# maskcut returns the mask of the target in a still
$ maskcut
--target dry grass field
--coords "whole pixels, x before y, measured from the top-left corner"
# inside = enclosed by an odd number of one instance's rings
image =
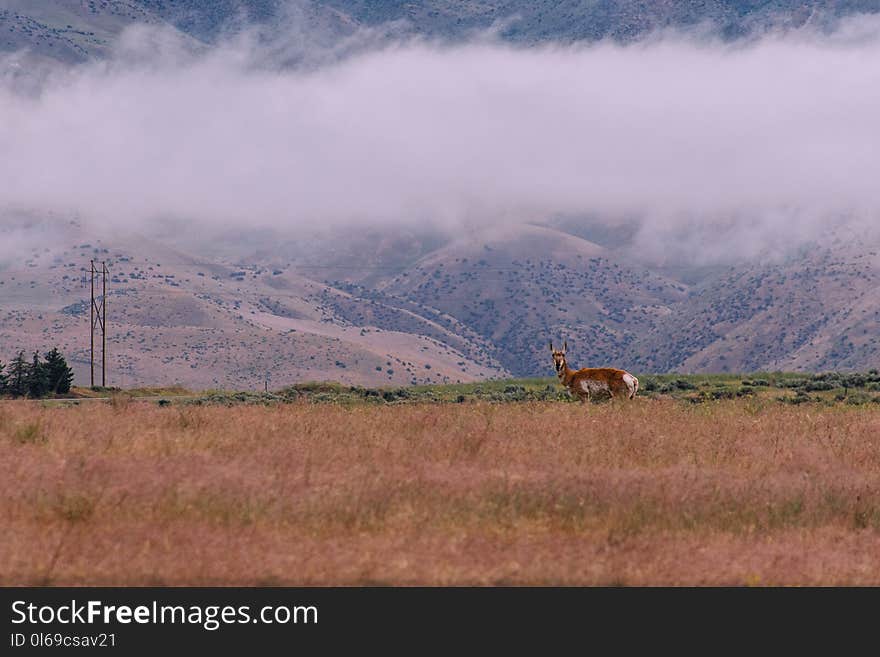
[[[641,399],[627,405],[583,406],[552,402],[387,405],[383,406],[294,403],[271,406],[165,406],[122,399],[58,408],[27,402],[0,403],[0,585],[706,585],[880,585],[880,407],[788,405],[743,398],[695,405],[678,401]]]

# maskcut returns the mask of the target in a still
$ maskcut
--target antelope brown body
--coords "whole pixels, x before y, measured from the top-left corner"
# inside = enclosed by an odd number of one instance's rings
[[[567,341],[561,351],[555,350],[550,342],[551,350],[557,375],[562,385],[566,387],[573,396],[577,396],[584,403],[588,402],[592,395],[610,395],[612,399],[619,397],[629,399],[633,399],[638,389],[638,379],[624,370],[612,368],[584,368],[577,370],[573,370],[568,367],[565,356],[567,349]]]

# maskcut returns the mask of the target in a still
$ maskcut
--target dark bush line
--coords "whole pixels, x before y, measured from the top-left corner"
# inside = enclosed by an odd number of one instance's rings
[[[329,382],[297,383],[273,393],[239,392],[214,392],[184,403],[199,405],[275,404],[284,403],[401,404],[423,402],[444,403],[546,401],[575,402],[567,392],[554,383],[543,385],[522,385],[516,381],[502,386],[479,383],[460,391],[426,387],[373,388]],[[880,395],[872,395],[873,390],[880,389],[876,370],[865,374],[824,374],[794,378],[759,378],[738,380],[717,381],[710,379],[701,382],[698,377],[669,378],[647,375],[641,377],[640,397],[652,398],[666,395],[692,403],[755,397],[761,388],[791,389],[796,395],[776,397],[779,402],[788,404],[815,403],[831,404],[843,402],[849,405],[880,403]],[[839,390],[834,397],[823,397],[811,392]],[[596,398],[599,403],[607,400]]]
[[[851,373],[832,372],[809,375],[803,378],[789,380],[781,382],[776,386],[809,392],[834,390],[841,388],[845,390],[850,389],[876,391],[880,391],[880,373],[875,368],[866,373],[855,372]]]
[[[408,388],[379,389],[356,386],[346,386],[334,383],[310,383],[291,386],[275,393],[223,392],[211,393],[202,398],[186,402],[193,405],[214,404],[234,405],[239,404],[272,404],[292,402],[394,404],[420,402],[434,402],[461,403],[475,401],[509,402],[516,401],[574,401],[565,391],[555,386],[548,385],[540,390],[531,390],[519,385],[508,385],[502,390],[484,390],[478,387],[473,391],[446,398],[431,390],[415,390]]]
[[[796,378],[782,378],[774,380],[764,378],[742,379],[740,389],[735,395],[740,396],[748,395],[750,389],[765,387],[774,387],[806,392],[817,392],[843,389],[846,393],[849,389],[880,393],[880,371],[873,369],[866,373],[858,372],[849,373],[833,372],[819,373]],[[643,393],[672,394],[681,391],[695,391],[700,387],[691,380],[682,378],[664,381],[652,376],[643,376],[640,388]],[[720,393],[725,397],[727,393]]]

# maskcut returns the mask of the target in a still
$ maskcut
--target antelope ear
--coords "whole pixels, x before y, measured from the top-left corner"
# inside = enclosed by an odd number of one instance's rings
[[[567,341],[568,340],[564,341],[563,352],[564,355],[567,351]]]

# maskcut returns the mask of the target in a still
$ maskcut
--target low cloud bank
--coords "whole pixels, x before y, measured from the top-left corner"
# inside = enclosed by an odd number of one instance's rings
[[[15,56],[5,59],[0,84],[0,207],[77,214],[122,227],[143,228],[156,221],[178,220],[223,227],[243,225],[289,229],[319,226],[442,226],[542,219],[560,214],[585,214],[642,223],[636,242],[648,253],[709,261],[759,253],[765,248],[815,237],[831,224],[872,227],[880,214],[880,21],[856,16],[828,35],[803,30],[734,44],[680,35],[657,36],[628,46],[610,44],[519,48],[487,40],[455,46],[411,40],[382,45],[340,58],[310,58],[311,66],[273,67],[271,54],[284,49],[244,38],[210,49],[198,48],[169,32],[141,27],[126,33],[113,60],[42,74],[37,90],[23,87],[13,74]]]

